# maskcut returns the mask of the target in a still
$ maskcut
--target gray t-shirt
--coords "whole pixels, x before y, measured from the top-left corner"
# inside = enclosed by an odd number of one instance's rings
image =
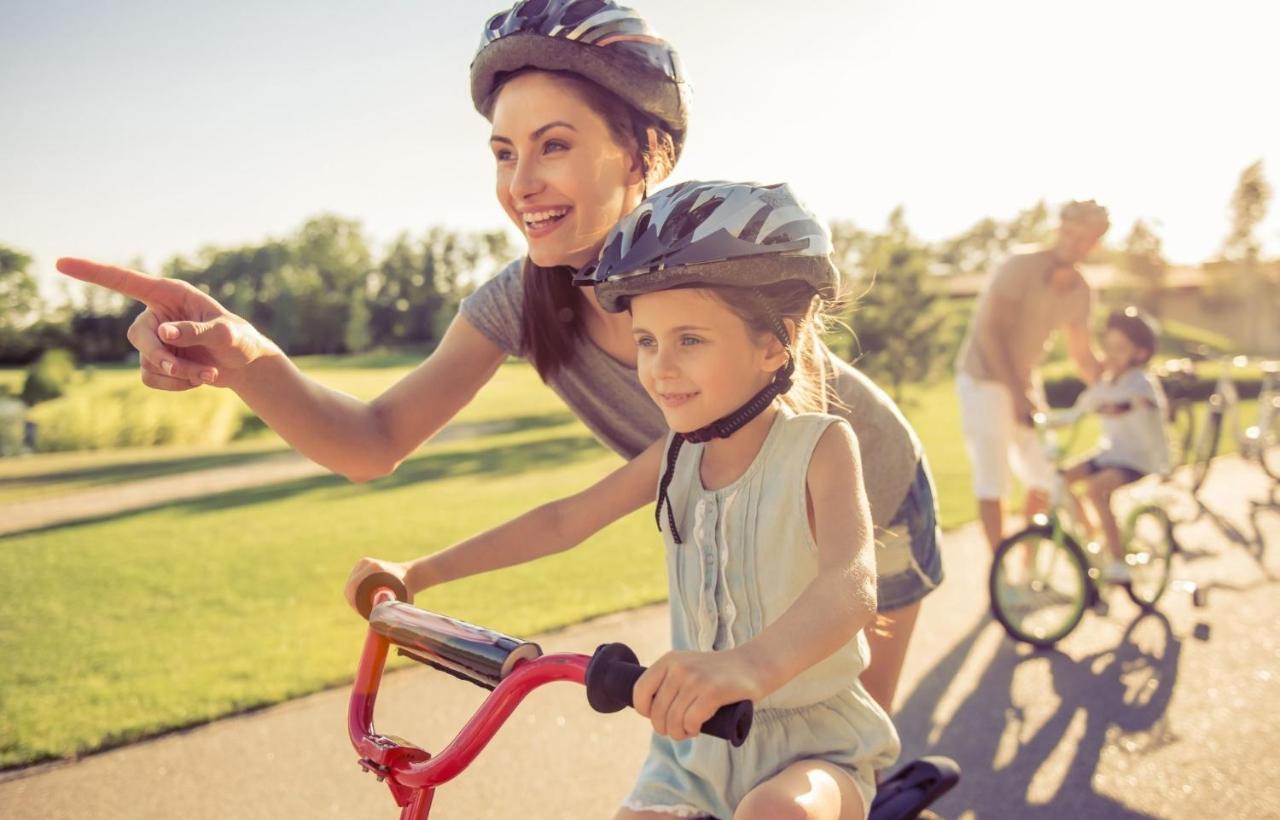
[[[669,432],[661,413],[640,384],[636,369],[615,360],[586,336],[570,365],[561,368],[547,383],[592,432],[610,448],[629,460]],[[829,412],[846,418],[858,437],[866,487],[874,524],[884,527],[891,522],[915,477],[923,449],[916,435],[893,401],[868,378],[831,353],[834,390],[847,409],[833,406]],[[521,348],[522,276],[523,260],[515,260],[461,303],[460,313],[473,326],[511,356],[524,357],[525,351]]]

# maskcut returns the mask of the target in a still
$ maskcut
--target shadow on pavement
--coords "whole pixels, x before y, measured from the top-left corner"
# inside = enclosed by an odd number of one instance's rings
[[[1030,818],[1152,818],[1094,790],[1094,778],[1104,749],[1119,742],[1128,753],[1144,754],[1176,740],[1164,719],[1177,678],[1181,644],[1163,613],[1147,612],[1130,622],[1118,646],[1075,659],[1055,650],[1038,652],[1016,645],[986,616],[923,677],[920,685],[894,717],[904,742],[904,760],[932,753],[954,758],[963,770],[961,783],[934,808],[943,817]],[[999,632],[998,645],[984,668],[963,679],[968,694],[939,720],[938,709],[963,667],[992,645],[993,632]]]

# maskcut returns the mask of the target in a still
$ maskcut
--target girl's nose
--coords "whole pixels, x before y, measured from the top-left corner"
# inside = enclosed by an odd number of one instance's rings
[[[668,378],[679,375],[679,370],[673,348],[660,348],[655,357],[654,366],[654,372],[657,377]]]

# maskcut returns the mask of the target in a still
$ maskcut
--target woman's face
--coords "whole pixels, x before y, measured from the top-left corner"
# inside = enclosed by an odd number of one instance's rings
[[[585,103],[572,83],[543,72],[529,72],[513,78],[501,88],[493,108],[491,146],[496,165],[496,194],[505,211],[528,241],[528,255],[536,265],[547,267],[565,265],[580,267],[594,259],[610,229],[639,203],[644,175],[630,147],[617,144],[605,120]]]

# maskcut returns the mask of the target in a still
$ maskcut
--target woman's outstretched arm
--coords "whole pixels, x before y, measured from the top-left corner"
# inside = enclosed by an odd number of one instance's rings
[[[435,351],[418,367],[370,403],[328,387],[303,374],[273,342],[207,294],[182,280],[159,278],[82,259],[58,259],[58,269],[65,274],[143,302],[147,306],[127,332],[129,340],[139,352],[143,383],[153,388],[174,391],[209,385],[233,389],[256,415],[299,452],[331,470],[358,482],[386,475],[468,404],[505,358],[505,353],[462,317],[455,318]]]

